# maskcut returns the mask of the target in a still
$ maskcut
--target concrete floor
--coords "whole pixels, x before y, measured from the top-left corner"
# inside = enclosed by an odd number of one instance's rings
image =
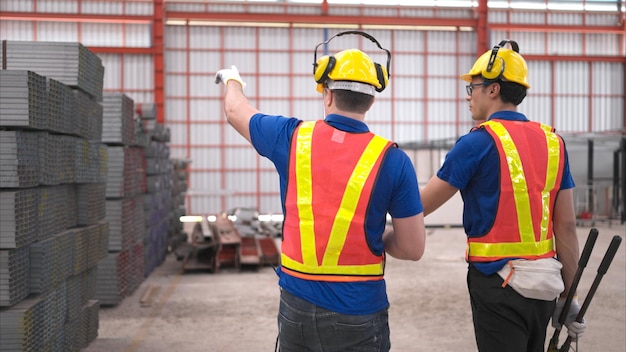
[[[216,274],[205,272],[181,272],[182,264],[169,254],[166,261],[151,274],[132,295],[113,308],[100,308],[98,337],[83,352],[109,352],[113,351],[138,352],[274,351],[277,333],[276,320],[279,295],[276,276],[271,267],[238,271],[226,269]],[[424,257],[418,262],[407,262],[389,258],[386,271],[389,298],[392,351],[439,351],[476,352],[471,315],[465,282],[466,264],[463,259],[466,238],[461,228],[445,229],[428,229],[427,245]],[[626,352],[626,247],[623,241],[609,270],[603,278],[585,316],[588,328],[578,345],[578,352]],[[597,226],[600,234],[579,286],[581,304],[596,276],[597,269],[613,235],[625,236],[625,226],[614,223],[612,227]],[[586,240],[589,228],[580,226],[579,235],[581,250]],[[555,330],[548,328],[548,341]],[[566,338],[564,331],[559,339],[561,344]]]

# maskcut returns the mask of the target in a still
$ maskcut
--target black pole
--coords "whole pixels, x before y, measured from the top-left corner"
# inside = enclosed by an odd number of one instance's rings
[[[567,296],[562,310],[558,318],[558,321],[561,326],[555,329],[554,333],[549,343],[548,352],[554,352],[558,351],[558,341],[560,333],[564,323],[572,301],[583,272],[586,267],[597,238],[598,236],[598,230],[593,227],[590,231],[584,247],[578,262],[578,266]]]
[[[612,192],[612,203],[611,207],[612,209],[610,214],[611,218],[615,217],[619,217],[621,220],[621,214],[619,213],[620,207],[620,173],[620,148],[616,149],[613,154],[613,169]]]
[[[601,280],[608,269],[621,243],[622,239],[621,237],[617,235],[613,237],[609,246],[597,271],[596,277],[575,319],[578,322],[583,322],[584,316],[592,299],[596,292]],[[568,352],[572,341],[572,337],[568,335],[566,340],[560,348],[559,352]]]
[[[594,205],[593,182],[593,174],[594,176],[593,167],[594,142],[593,139],[588,139],[588,153],[587,174],[588,196],[588,203],[589,201],[587,212],[588,210],[593,220],[593,215],[595,212]]]
[[[622,152],[621,150],[622,156],[622,179],[621,183],[622,191],[622,225],[626,220],[626,138],[622,138],[621,146]]]

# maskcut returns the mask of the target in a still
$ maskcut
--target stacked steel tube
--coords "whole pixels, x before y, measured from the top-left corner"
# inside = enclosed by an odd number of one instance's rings
[[[0,326],[0,351],[79,351],[97,336],[99,302],[95,299],[98,264],[107,256],[108,224],[104,218],[107,148],[102,142],[102,84],[104,68],[99,58],[79,43],[56,43],[3,41],[0,50],[2,66],[0,73]]]

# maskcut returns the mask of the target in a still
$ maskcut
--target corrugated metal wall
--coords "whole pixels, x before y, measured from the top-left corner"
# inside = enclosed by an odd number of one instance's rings
[[[373,131],[400,143],[426,144],[443,139],[453,139],[467,132],[472,125],[465,98],[465,84],[457,77],[469,69],[478,55],[506,37],[517,41],[529,64],[531,91],[519,109],[535,120],[553,125],[564,134],[599,133],[624,130],[624,60],[626,45],[624,33],[610,28],[624,18],[618,12],[598,13],[489,9],[489,30],[487,48],[476,48],[477,34],[467,23],[476,17],[472,8],[460,9],[397,7],[331,6],[326,14],[346,18],[362,18],[369,24],[349,27],[365,30],[392,52],[390,85],[378,98],[366,121]],[[171,157],[191,159],[187,212],[217,212],[238,206],[254,206],[265,212],[280,212],[277,178],[272,164],[260,157],[225,121],[221,102],[223,87],[213,83],[216,70],[236,64],[248,85],[245,91],[251,102],[263,112],[297,117],[307,120],[322,118],[323,108],[312,77],[313,50],[316,45],[345,28],[292,23],[294,16],[309,16],[319,21],[319,5],[280,4],[275,6],[247,3],[196,1],[185,2],[167,2],[165,37],[165,108],[162,118],[172,134]],[[136,102],[153,102],[155,98],[155,60],[151,51],[153,2],[148,0],[121,0],[105,1],[83,0],[2,0],[0,34],[3,40],[78,41],[97,50],[105,66],[105,90],[125,92]],[[327,49],[330,54],[348,47],[359,47],[384,66],[387,56],[372,43],[361,36],[341,36],[330,42]],[[244,23],[232,21],[250,21],[268,13],[274,17],[272,22]],[[439,24],[439,29],[407,25],[411,23]],[[205,14],[217,12],[224,14],[222,23]],[[418,171],[421,183],[431,176]],[[405,27],[389,27],[396,22]]]

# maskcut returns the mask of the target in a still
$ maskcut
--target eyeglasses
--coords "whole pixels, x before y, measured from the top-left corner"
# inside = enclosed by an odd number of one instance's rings
[[[479,83],[466,85],[466,92],[468,96],[471,96],[473,91],[474,87],[483,86],[487,86],[495,82],[481,82],[483,83]]]

